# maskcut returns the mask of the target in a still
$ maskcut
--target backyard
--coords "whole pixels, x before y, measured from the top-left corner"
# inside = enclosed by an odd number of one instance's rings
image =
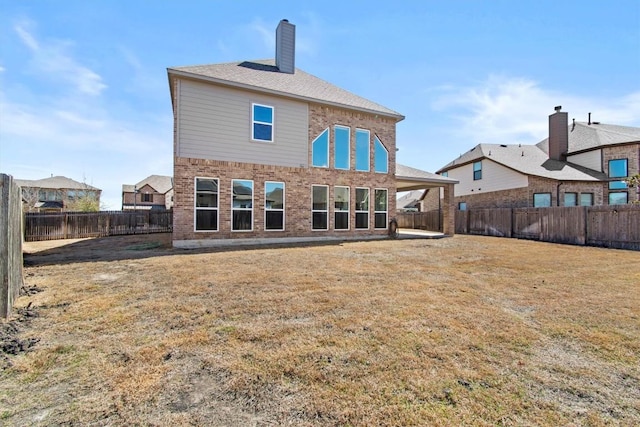
[[[0,356],[0,425],[70,425],[355,426],[542,425],[627,426],[640,424],[640,252],[554,244],[522,240],[462,235],[441,239],[393,240],[236,249],[172,250],[167,234],[25,243],[25,287],[9,322],[0,323],[3,341]]]

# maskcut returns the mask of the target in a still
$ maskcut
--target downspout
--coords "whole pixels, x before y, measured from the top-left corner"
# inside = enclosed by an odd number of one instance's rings
[[[560,197],[559,199],[560,191],[560,186],[564,184],[563,183],[561,180],[557,185],[556,192],[556,205],[559,206],[560,206]]]

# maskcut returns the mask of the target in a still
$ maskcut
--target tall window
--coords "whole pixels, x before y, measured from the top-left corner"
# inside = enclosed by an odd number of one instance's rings
[[[285,196],[285,186],[283,182],[274,182],[266,181],[265,186],[265,230],[284,230],[284,218]]]
[[[482,178],[482,161],[478,161],[473,163],[473,179],[476,180],[481,180]]]
[[[253,228],[253,181],[249,180],[232,180],[232,231],[251,231]]]
[[[580,196],[580,206],[592,206],[593,204],[593,193],[581,193]]]
[[[318,136],[312,141],[312,166],[317,167],[329,167],[329,129],[327,128]]]
[[[369,142],[370,134],[368,130],[360,129],[356,129],[356,158],[355,169],[358,171],[370,171],[370,146]]]
[[[387,189],[375,189],[375,200],[374,215],[375,229],[387,229],[387,219],[388,193]]]
[[[337,230],[349,230],[349,215],[350,191],[349,187],[336,186],[334,189],[334,211],[335,221],[334,228]]]
[[[533,206],[536,207],[550,207],[551,205],[551,193],[534,193],[533,198]]]
[[[195,231],[218,231],[218,179],[208,178],[199,178],[195,177],[195,207],[194,211],[195,217]]]
[[[335,152],[334,165],[335,169],[350,169],[350,128],[342,126],[334,126],[334,148]]]
[[[609,182],[609,190],[626,190],[628,187],[625,181],[621,180],[622,179],[627,177],[628,173],[628,159],[616,159],[612,160],[609,160],[609,178],[618,178],[619,180]],[[610,192],[608,197],[610,205],[623,204],[628,204],[628,193],[625,191],[618,191],[616,192]]]
[[[627,177],[628,173],[628,159],[616,159],[609,161],[609,178],[618,178],[622,179]],[[617,181],[613,181],[609,182],[609,189],[615,190],[626,189],[627,186],[626,182],[621,180]]]
[[[328,230],[328,208],[329,204],[328,199],[328,186],[316,185],[312,185],[312,230]]]
[[[388,152],[385,146],[380,141],[376,135],[374,138],[374,171],[381,173],[388,173]]]
[[[355,229],[369,229],[369,188],[356,188],[356,205],[355,210],[356,220]]]
[[[252,104],[252,139],[258,141],[269,142],[273,142],[274,111],[274,107],[257,104]]]
[[[564,206],[577,206],[577,193],[571,192],[566,192],[568,193],[564,193]]]
[[[153,195],[150,193],[143,193],[141,196],[141,201],[144,202],[152,202],[153,200]]]

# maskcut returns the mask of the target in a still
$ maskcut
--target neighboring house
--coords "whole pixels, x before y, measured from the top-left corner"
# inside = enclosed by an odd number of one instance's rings
[[[171,209],[173,206],[173,178],[169,176],[156,175],[152,175],[134,185],[128,185],[126,184],[122,186],[122,210],[128,210]]]
[[[24,210],[30,212],[57,212],[74,210],[74,203],[84,197],[89,197],[96,200],[96,206],[100,206],[100,200],[101,190],[87,184],[78,182],[66,177],[60,176],[53,177],[37,180],[26,180],[16,179],[15,181],[21,188]]]
[[[603,124],[590,121],[568,123],[568,114],[556,106],[556,112],[549,116],[549,137],[535,145],[509,144],[480,144],[442,168],[437,172],[460,181],[455,186],[455,199],[458,209],[502,207],[534,207],[626,204],[637,201],[639,196],[635,188],[628,188],[623,179],[638,173],[640,169],[640,128]]]
[[[396,124],[405,118],[397,112],[328,83],[295,67],[295,26],[282,19],[276,31],[276,60],[266,60],[167,68],[174,116],[174,212],[173,233],[174,245],[183,247],[209,245],[216,241],[244,239],[286,239],[293,240],[362,238],[387,235],[391,212],[396,211]]]
[[[398,212],[416,212],[423,211],[422,205],[422,201],[424,196],[426,192],[425,190],[414,190],[405,193],[397,198],[396,204]]]

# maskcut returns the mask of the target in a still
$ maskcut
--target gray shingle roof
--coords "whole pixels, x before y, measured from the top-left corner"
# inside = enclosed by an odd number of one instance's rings
[[[165,194],[166,193],[173,188],[173,178],[170,176],[152,175],[134,185],[123,184],[122,189],[123,192],[134,192],[134,188],[140,189],[146,185],[148,185],[161,194]]]
[[[636,142],[640,141],[640,128],[634,127],[595,123],[590,125],[584,122],[575,122],[575,128],[572,123],[569,127],[568,154],[571,154],[598,148],[604,146],[630,142]],[[548,137],[536,145],[546,153],[548,153]]]
[[[511,144],[507,145],[493,144],[479,144],[453,161],[441,168],[438,172],[445,171],[461,165],[485,158],[525,174],[561,180],[595,181],[607,179],[607,175],[569,162],[552,160],[548,158],[548,137],[535,145]],[[569,125],[568,142],[568,155],[600,148],[604,146],[640,141],[640,128],[605,124],[589,124],[582,122],[576,122]]]
[[[484,158],[525,174],[560,180],[587,181],[595,181],[606,179],[606,175],[571,163],[549,159],[548,154],[536,145],[527,145],[479,144],[439,170],[443,171]]]
[[[249,61],[204,65],[173,67],[167,69],[169,74],[193,78],[241,88],[255,90],[292,98],[315,102],[392,117],[399,121],[405,119],[400,113],[352,93],[296,68],[293,74],[279,72],[274,60]]]
[[[418,169],[396,163],[396,178],[406,178],[427,181],[439,182],[446,183],[458,183],[458,180]]]
[[[98,190],[100,189],[87,184],[78,182],[69,178],[62,176],[56,176],[37,180],[25,180],[17,179],[15,180],[16,184],[22,187],[28,187],[50,189],[73,189]]]

